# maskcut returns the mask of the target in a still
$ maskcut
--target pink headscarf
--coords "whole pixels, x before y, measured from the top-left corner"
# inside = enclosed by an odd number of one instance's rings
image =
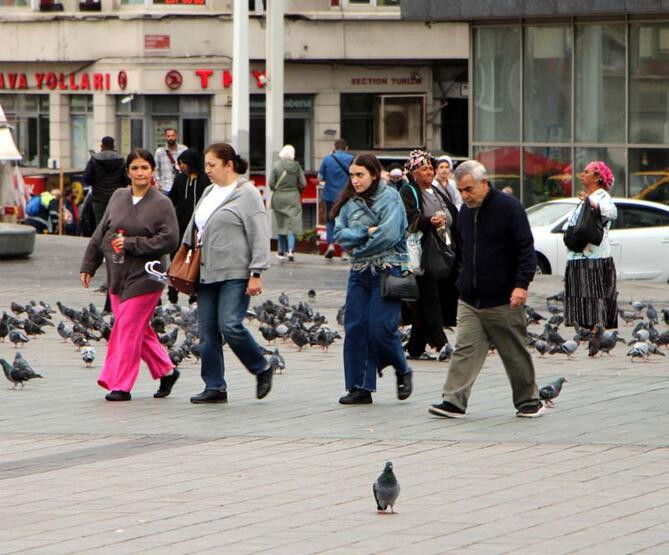
[[[420,149],[417,149],[410,152],[409,157],[405,165],[405,169],[410,173],[419,168],[425,165],[432,165],[433,156],[428,152],[424,151]]]
[[[592,161],[585,167],[590,169],[599,176],[600,182],[604,189],[609,190],[613,185],[615,180],[612,172],[610,168],[602,161]]]

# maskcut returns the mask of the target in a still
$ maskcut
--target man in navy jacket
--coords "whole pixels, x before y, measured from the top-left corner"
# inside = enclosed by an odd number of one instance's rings
[[[526,347],[527,327],[524,308],[527,297],[527,290],[536,268],[536,256],[533,246],[533,238],[526,214],[520,202],[514,197],[496,190],[488,184],[485,167],[477,161],[470,160],[459,165],[455,172],[456,185],[464,203],[458,219],[456,236],[462,257],[462,266],[457,283],[460,299],[458,306],[458,332],[456,346],[442,393],[443,401],[430,407],[429,412],[442,417],[460,418],[464,416],[472,387],[483,365],[491,343],[495,346],[501,357],[512,387],[513,401],[519,417],[538,417],[545,411],[539,397],[532,358]]]

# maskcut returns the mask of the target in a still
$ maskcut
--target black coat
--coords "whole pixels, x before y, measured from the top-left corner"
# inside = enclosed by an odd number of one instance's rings
[[[175,209],[179,226],[179,236],[180,242],[192,216],[195,206],[200,199],[205,188],[210,185],[210,181],[206,174],[202,174],[194,179],[180,172],[175,178],[173,185],[168,195],[172,202]]]
[[[417,279],[423,302],[419,302],[420,308],[419,312],[426,323],[439,320],[439,315],[444,326],[456,326],[458,294],[455,285],[458,276],[459,256],[457,246],[452,244],[456,251],[456,262],[449,277],[441,280],[434,280],[426,276]],[[408,227],[410,233],[419,230],[423,232],[425,241],[427,234],[434,233],[434,227],[431,223],[429,218],[422,214],[423,204],[422,193],[417,185],[413,183],[408,183],[401,188],[400,193],[407,213]],[[458,210],[448,197],[435,187],[434,192],[438,194],[448,209],[453,222],[451,229],[453,236],[459,215]],[[414,306],[412,311],[403,310],[402,319],[405,324],[411,323],[415,319],[416,311]]]
[[[478,308],[488,308],[508,304],[513,289],[517,287],[527,289],[534,276],[536,269],[536,258],[533,237],[525,210],[515,197],[501,192],[491,187],[490,191],[478,209],[470,209],[464,204],[460,211],[456,230],[457,242],[462,258],[462,264],[457,286],[463,301]]]
[[[98,203],[107,203],[116,189],[122,188],[128,185],[128,180],[125,168],[125,160],[117,152],[110,150],[102,150],[101,152],[93,154],[88,162],[82,177],[84,182],[91,186],[92,194],[92,201]]]

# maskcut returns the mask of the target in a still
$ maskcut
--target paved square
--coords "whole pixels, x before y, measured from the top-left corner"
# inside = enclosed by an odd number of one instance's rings
[[[0,390],[0,553],[421,553],[467,552],[478,553],[668,553],[669,547],[669,419],[666,408],[669,387],[667,359],[655,356],[649,363],[630,363],[621,344],[611,357],[589,360],[582,344],[572,362],[563,357],[534,358],[540,383],[563,375],[569,380],[555,408],[539,420],[516,419],[509,387],[498,355],[489,357],[474,390],[467,418],[458,422],[431,417],[425,409],[438,400],[447,365],[437,362],[415,362],[415,392],[407,402],[397,401],[392,370],[380,380],[373,406],[343,407],[336,402],[344,387],[340,341],[326,353],[315,347],[299,353],[289,344],[278,344],[288,363],[285,374],[275,376],[273,392],[263,402],[254,399],[255,380],[226,352],[230,401],[227,405],[195,406],[187,399],[202,389],[196,362],[182,364],[183,376],[169,399],[157,400],[151,396],[157,387],[143,368],[130,403],[107,403],[95,381],[106,347],[96,345],[98,356],[92,369],[85,368],[78,353],[52,330],[19,350],[45,378],[28,383],[24,391]],[[84,242],[74,238],[39,237],[36,255],[25,261],[0,261],[0,312],[13,300],[59,300],[77,308],[104,298],[78,286],[78,263]],[[285,291],[293,302],[306,299],[306,290],[316,288],[314,308],[326,314],[332,325],[343,295],[347,271],[345,264],[302,255],[295,264],[273,267],[266,277],[267,297]],[[370,486],[387,460],[392,460],[402,488],[395,515],[377,515]],[[621,301],[651,299],[669,307],[668,285],[621,283]],[[543,275],[532,285],[530,304],[541,308],[543,297],[560,289],[559,279]],[[15,348],[0,342],[0,357],[13,358]],[[630,338],[631,327],[622,326],[623,336]]]

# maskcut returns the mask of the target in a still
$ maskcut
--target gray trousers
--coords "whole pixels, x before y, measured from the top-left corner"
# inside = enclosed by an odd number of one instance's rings
[[[442,394],[444,400],[466,411],[472,387],[485,361],[489,348],[489,342],[493,342],[502,360],[512,388],[514,405],[518,408],[527,403],[537,402],[539,398],[532,358],[526,346],[527,329],[524,307],[513,308],[508,305],[479,309],[459,300],[458,307],[458,327],[455,351],[451,361]]]

